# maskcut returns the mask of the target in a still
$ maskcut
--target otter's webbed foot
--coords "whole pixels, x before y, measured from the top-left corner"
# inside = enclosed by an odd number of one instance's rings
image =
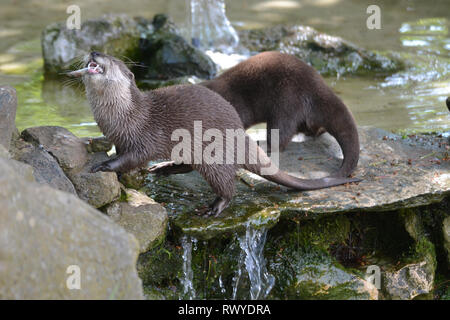
[[[211,216],[215,217],[219,216],[222,212],[223,210],[227,208],[230,202],[231,201],[221,197],[217,197],[214,201],[209,207],[207,211],[206,211],[204,215],[207,216]]]

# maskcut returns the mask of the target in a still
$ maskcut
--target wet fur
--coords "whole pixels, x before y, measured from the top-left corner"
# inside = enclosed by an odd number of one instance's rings
[[[170,159],[173,147],[180,142],[171,140],[173,131],[180,128],[186,129],[194,136],[194,120],[202,121],[203,132],[211,127],[220,130],[225,137],[225,129],[240,129],[244,132],[242,123],[235,109],[219,95],[203,86],[193,85],[172,86],[142,93],[136,86],[134,76],[122,61],[106,55],[96,53],[86,58],[86,63],[93,58],[104,68],[104,74],[87,74],[83,76],[87,96],[93,111],[94,117],[105,136],[114,143],[119,152],[117,157],[94,166],[91,171],[108,171],[125,172],[144,165],[151,160]],[[246,154],[247,163],[243,165],[231,164],[176,164],[170,161],[153,167],[149,170],[154,173],[164,174],[185,173],[196,169],[210,185],[217,197],[210,207],[208,214],[218,215],[227,207],[233,196],[235,187],[235,172],[240,167],[261,175],[270,180],[298,190],[316,189],[356,181],[356,179],[327,179],[305,180],[293,177],[280,170],[276,174],[269,176],[261,174],[262,163],[250,165]],[[265,164],[270,160],[261,148],[256,147],[260,158]],[[246,143],[253,142],[245,135]],[[203,148],[210,143],[202,142]],[[237,151],[235,146],[234,154],[236,158]]]
[[[342,165],[335,176],[349,176],[356,168],[359,157],[359,141],[356,124],[350,111],[326,84],[320,75],[311,67],[294,56],[277,52],[265,52],[252,57],[225,72],[215,79],[207,81],[200,84],[218,93],[228,101],[237,111],[246,129],[253,125],[263,122],[267,122],[267,139],[268,153],[271,148],[270,129],[279,129],[280,145],[280,151],[284,150],[295,134],[301,132],[311,136],[318,136],[325,132],[329,132],[338,142],[343,152],[344,158]]]

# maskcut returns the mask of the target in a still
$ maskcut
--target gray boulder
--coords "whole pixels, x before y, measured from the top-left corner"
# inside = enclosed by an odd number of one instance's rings
[[[168,216],[165,208],[144,194],[135,190],[125,189],[126,200],[115,202],[107,206],[106,213],[112,220],[136,237],[140,245],[140,252],[143,253],[151,249],[156,245],[161,242],[165,235],[168,221]]]
[[[33,169],[33,173],[34,177],[38,183],[46,184],[53,188],[77,195],[75,188],[72,183],[68,178],[60,167],[56,159],[42,148],[27,142],[22,139],[18,139],[13,142],[12,149],[13,158],[21,162],[30,165]]]
[[[86,141],[73,135],[70,131],[61,127],[44,126],[39,127],[28,128],[22,132],[22,137],[27,141],[31,142],[35,146],[31,153],[22,153],[16,159],[32,164],[38,169],[36,174],[41,175],[37,179],[60,189],[74,193],[93,206],[97,208],[101,207],[119,198],[120,194],[120,186],[116,174],[111,172],[103,172],[91,173],[90,170],[94,164],[107,160],[109,156],[104,152],[88,154]],[[57,167],[54,160],[52,161],[49,155],[53,157],[61,168]],[[66,184],[70,182],[71,187]],[[64,179],[66,175],[68,179]]]
[[[17,99],[16,92],[14,88],[9,86],[0,86],[0,144],[4,146],[8,151],[13,133],[15,130],[15,120],[17,105]]]
[[[29,182],[33,182],[35,181],[34,172],[33,168],[31,166],[21,162],[11,159],[11,155],[8,152],[4,147],[4,146],[0,144],[0,158],[6,159],[10,159],[9,164],[11,167],[11,169],[25,181]]]
[[[55,189],[25,180],[19,175],[11,164],[11,160],[0,158],[0,205],[1,209],[0,220],[0,299],[142,299],[143,295],[141,282],[137,275],[135,266],[138,252],[138,244],[135,238],[102,214],[72,195]],[[68,284],[76,284],[72,277],[80,274],[80,289],[69,289]]]
[[[26,129],[22,132],[23,139],[41,147],[55,157],[63,170],[67,171],[70,170],[79,169],[83,167],[87,160],[87,152],[84,141],[74,135],[68,130],[64,128],[55,126],[42,126],[38,127],[34,127]]]
[[[84,167],[79,170],[70,170],[65,172],[74,185],[79,197],[87,202],[96,208],[99,208],[114,201],[120,197],[120,185],[116,173],[112,172],[101,172],[91,173],[90,170],[96,164],[108,160],[109,158],[106,153],[100,151],[99,153],[89,154],[87,162]]]

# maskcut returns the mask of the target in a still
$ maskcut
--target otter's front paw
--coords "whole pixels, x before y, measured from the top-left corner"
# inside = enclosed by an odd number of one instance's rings
[[[110,162],[104,162],[93,166],[91,169],[91,173],[100,172],[98,171],[110,172],[114,171],[111,167],[109,163]]]
[[[154,165],[149,168],[148,169],[147,171],[152,174],[154,174],[158,176],[167,176],[171,174],[171,170],[175,165],[176,164],[172,161],[165,161],[167,162],[162,162]]]

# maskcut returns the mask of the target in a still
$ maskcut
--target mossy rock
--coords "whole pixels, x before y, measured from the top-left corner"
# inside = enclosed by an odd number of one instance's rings
[[[321,33],[310,27],[298,25],[291,26],[278,26],[262,29],[240,31],[240,37],[242,45],[254,52],[271,51],[279,51],[295,55],[306,62],[311,65],[322,74],[327,75],[342,75],[346,74],[357,75],[380,75],[391,74],[404,68],[404,63],[397,57],[392,54],[384,54],[363,49],[341,38]]]
[[[137,79],[165,80],[189,75],[204,78],[210,78],[216,74],[216,67],[212,60],[202,52],[189,44],[180,34],[177,27],[164,15],[156,15],[152,21],[141,17],[132,18],[126,15],[115,15],[111,14],[83,22],[79,30],[68,30],[65,23],[55,23],[48,26],[43,31],[41,40],[42,44],[44,61],[44,69],[48,78],[54,77],[62,73],[78,68],[83,57],[91,51],[99,51],[116,57],[125,61],[124,63],[133,62],[130,67],[135,74]]]

